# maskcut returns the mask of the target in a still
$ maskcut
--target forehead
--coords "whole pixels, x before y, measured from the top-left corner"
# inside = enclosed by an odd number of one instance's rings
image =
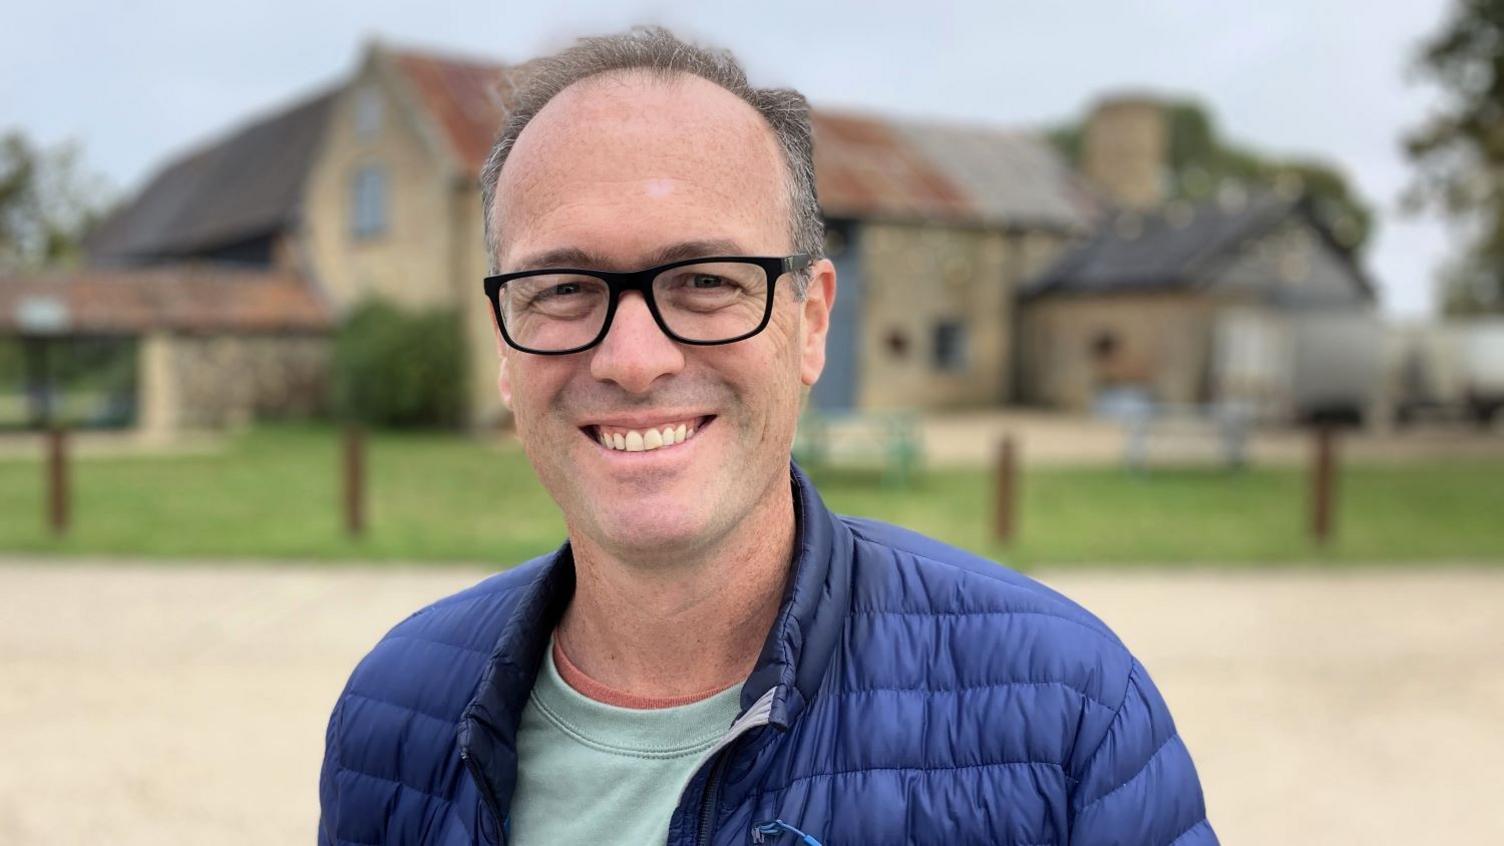
[[[575,248],[632,262],[635,252],[650,253],[669,241],[733,241],[752,252],[784,250],[787,225],[784,166],[772,129],[748,103],[711,82],[687,74],[666,78],[635,72],[594,77],[565,89],[544,106],[518,137],[498,180],[496,198],[502,266],[510,270],[535,251]]]

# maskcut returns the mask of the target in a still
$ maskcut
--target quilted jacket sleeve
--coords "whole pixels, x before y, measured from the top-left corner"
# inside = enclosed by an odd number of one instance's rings
[[[320,813],[318,824],[318,846],[335,846],[334,830],[338,801],[338,790],[336,778],[338,767],[338,726],[344,701],[343,691],[331,714],[326,731],[325,746],[319,781],[319,791]]]
[[[1141,665],[1134,659],[1130,672],[1126,693],[1104,736],[1077,770],[1081,777],[1071,801],[1071,846],[1201,846],[1218,843],[1207,818],[1202,791],[1192,760],[1174,725],[1166,704]]]

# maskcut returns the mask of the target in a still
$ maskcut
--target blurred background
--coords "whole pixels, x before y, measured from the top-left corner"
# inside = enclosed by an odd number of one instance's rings
[[[712,11],[690,3],[585,3],[550,11],[487,3],[269,3],[10,4],[0,33],[0,843],[269,843],[312,839],[324,719],[351,667],[385,629],[421,604],[558,545],[564,525],[522,455],[498,398],[476,175],[529,60],[588,35],[654,22],[736,53],[757,85],[795,86],[812,101],[818,187],[840,283],[826,372],[808,400],[795,453],[836,510],[893,520],[1027,571],[1087,605],[1118,630],[1159,681],[1203,774],[1211,817],[1226,843],[1504,842],[1504,818],[1488,810],[1504,782],[1504,114],[1504,5],[1492,0],[1074,4],[761,3]]]

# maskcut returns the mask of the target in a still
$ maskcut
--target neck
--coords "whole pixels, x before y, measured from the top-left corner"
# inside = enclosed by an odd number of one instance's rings
[[[741,683],[750,674],[776,616],[791,568],[795,531],[792,496],[786,476],[755,509],[711,549],[674,561],[639,562],[612,555],[586,538],[571,537],[576,573],[576,590],[556,632],[562,648],[580,671],[604,686],[636,697],[663,698],[688,696]]]

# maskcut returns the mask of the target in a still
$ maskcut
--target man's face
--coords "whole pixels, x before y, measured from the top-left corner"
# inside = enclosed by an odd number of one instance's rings
[[[814,383],[823,365],[825,331],[835,283],[830,263],[815,264],[808,298],[795,301],[792,274],[778,279],[772,320],[761,334],[733,344],[704,347],[677,344],[659,330],[639,293],[624,293],[607,337],[594,349],[566,356],[533,356],[501,345],[500,394],[512,409],[527,456],[564,513],[571,531],[618,555],[672,555],[706,550],[773,496],[787,496],[787,463],[803,386]],[[520,134],[499,179],[496,197],[503,272],[549,266],[633,271],[680,258],[714,255],[784,256],[791,252],[784,170],[774,135],[751,107],[716,85],[689,75],[665,82],[638,75],[611,75],[580,82],[557,95]],[[609,449],[598,438],[683,427],[687,440],[644,452]]]

